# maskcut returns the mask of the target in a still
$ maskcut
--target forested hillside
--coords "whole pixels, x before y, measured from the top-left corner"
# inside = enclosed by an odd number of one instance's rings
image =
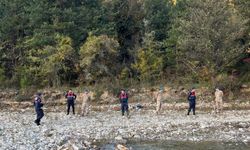
[[[226,84],[233,78],[236,84],[250,81],[249,47],[250,43],[250,0],[179,0],[175,1],[169,0],[0,0],[0,86],[25,88],[30,87],[42,87],[75,86],[117,82],[122,86],[129,86],[136,83],[154,83],[158,81],[172,81],[178,83],[192,82],[197,83],[206,83],[210,85]]]

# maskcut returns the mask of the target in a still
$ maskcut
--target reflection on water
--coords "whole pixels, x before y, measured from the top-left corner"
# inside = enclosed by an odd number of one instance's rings
[[[129,142],[126,146],[131,149],[136,150],[250,150],[250,146],[249,144],[241,143],[221,142],[189,142],[171,141],[166,141],[162,142]],[[113,144],[106,144],[102,146],[101,150],[115,150],[115,145]]]

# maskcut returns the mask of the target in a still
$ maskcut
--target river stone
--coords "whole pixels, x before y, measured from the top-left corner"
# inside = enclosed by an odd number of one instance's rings
[[[137,134],[135,135],[134,136],[135,139],[140,139],[141,137],[141,136]]]
[[[128,148],[123,145],[119,144],[116,146],[116,150],[130,150]]]
[[[123,140],[122,136],[119,136],[115,137],[115,140],[119,141]]]
[[[123,137],[119,135],[120,136],[115,137],[115,143],[124,144],[128,143],[127,142],[127,140],[123,138]]]
[[[198,118],[184,116],[185,112],[174,111],[161,115],[157,116],[146,111],[142,113],[131,112],[132,116],[129,120],[124,120],[119,112],[91,112],[90,117],[82,117],[69,115],[67,116],[63,113],[54,113],[46,112],[45,116],[42,120],[43,126],[36,126],[34,123],[35,113],[29,111],[24,113],[10,112],[0,112],[0,120],[1,124],[0,129],[0,141],[1,149],[20,149],[21,145],[25,145],[25,149],[71,149],[73,144],[80,149],[82,148],[91,149],[92,143],[88,144],[89,141],[93,141],[97,137],[95,144],[101,140],[114,139],[116,144],[121,144],[126,143],[126,140],[160,140],[189,140],[193,141],[210,140],[224,141],[228,142],[237,141],[245,142],[249,141],[250,130],[249,126],[250,118],[250,110],[245,110],[243,111],[227,111],[219,116],[216,116],[204,113],[200,113]]]
[[[247,126],[247,123],[243,122],[241,122],[240,121],[239,126],[243,128],[247,128],[248,124]]]

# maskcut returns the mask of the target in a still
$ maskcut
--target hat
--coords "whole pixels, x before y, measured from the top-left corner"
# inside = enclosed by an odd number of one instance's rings
[[[35,95],[40,96],[43,94],[40,92],[39,92]]]

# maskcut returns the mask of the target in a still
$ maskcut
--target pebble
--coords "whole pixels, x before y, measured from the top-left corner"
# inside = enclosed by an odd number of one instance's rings
[[[41,120],[41,126],[36,126],[34,122],[35,118],[34,112],[26,111],[21,113],[11,112],[0,112],[0,120],[1,124],[0,129],[0,149],[25,149],[29,150],[34,149],[72,149],[76,150],[85,149],[98,149],[101,147],[95,144],[102,141],[114,141],[118,144],[126,144],[128,140],[139,140],[143,141],[152,140],[161,140],[196,141],[213,140],[229,142],[238,142],[250,142],[249,134],[250,135],[249,125],[250,119],[250,111],[246,110],[244,111],[224,112],[221,116],[216,116],[209,114],[196,114],[200,117],[190,117],[186,116],[184,111],[168,113],[157,116],[150,111],[148,112],[131,112],[131,118],[122,118],[120,112],[111,111],[109,112],[91,112],[89,116],[85,117],[75,116],[71,115],[67,116],[63,113],[45,113],[45,117]],[[240,136],[236,137],[240,131]]]

